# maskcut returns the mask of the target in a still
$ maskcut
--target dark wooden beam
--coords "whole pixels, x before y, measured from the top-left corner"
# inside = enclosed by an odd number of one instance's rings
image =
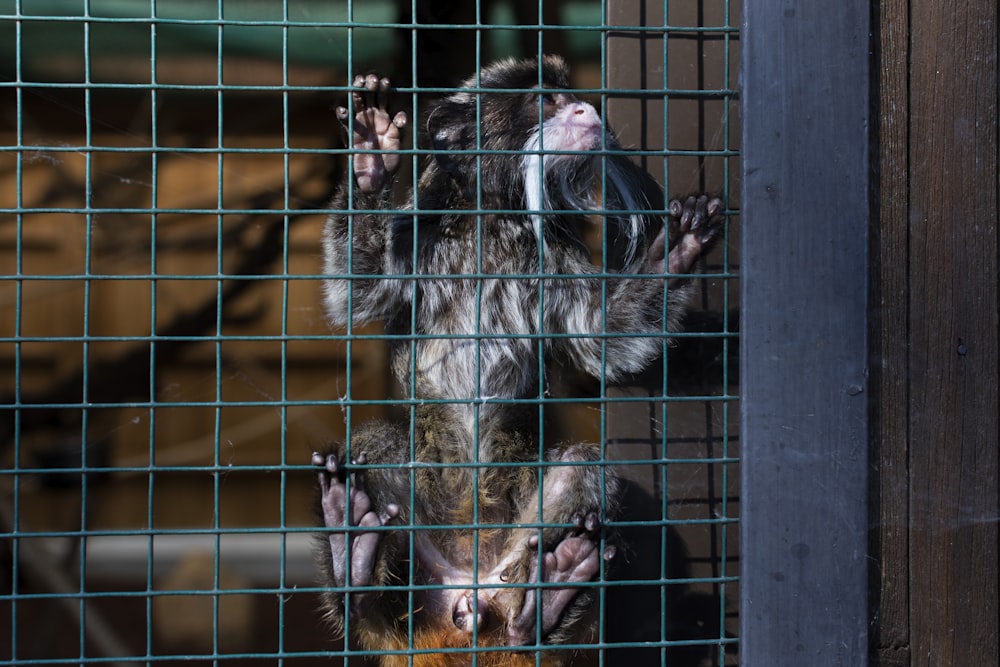
[[[998,122],[997,3],[942,2],[938,0],[910,0],[908,271],[907,371],[909,418],[909,550],[908,587],[912,665],[1000,665],[998,642],[998,403],[998,183],[997,136]]]
[[[742,99],[743,140],[741,352],[742,454],[740,658],[743,665],[838,667],[867,664],[867,548],[868,416],[866,327],[869,202],[869,3],[856,0],[829,2],[747,0],[743,4]]]
[[[870,517],[872,532],[870,573],[871,655],[872,663],[886,667],[909,667],[910,660],[907,576],[908,561],[908,452],[909,432],[906,382],[900,381],[907,376],[907,348],[902,342],[907,320],[908,215],[907,206],[909,182],[907,71],[909,28],[909,0],[881,0],[876,3],[876,40],[873,91],[877,95],[872,113],[877,118],[875,142],[879,157],[875,165],[875,212],[870,245],[872,255],[870,317],[871,444],[870,459],[872,466]]]

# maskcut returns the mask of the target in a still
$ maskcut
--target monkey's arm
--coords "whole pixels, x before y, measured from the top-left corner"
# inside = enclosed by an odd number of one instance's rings
[[[351,136],[353,174],[334,200],[332,207],[345,212],[334,213],[327,219],[323,240],[325,273],[332,277],[325,282],[325,301],[331,321],[339,325],[381,318],[395,310],[408,292],[396,281],[365,277],[410,273],[407,253],[393,254],[394,229],[400,224],[394,222],[392,186],[400,160],[398,151],[407,117],[403,111],[392,116],[385,110],[390,81],[373,75],[355,77],[353,99],[354,121],[348,108],[339,107],[336,112],[339,121]]]
[[[567,337],[554,339],[553,345],[577,367],[596,377],[604,377],[612,381],[642,370],[660,351],[662,339],[656,336],[624,337],[619,334],[654,334],[666,331],[676,331],[690,296],[686,275],[720,233],[722,201],[703,196],[671,201],[665,227],[650,246],[640,268],[640,274],[609,278],[571,278],[553,281],[551,289],[557,290],[556,298],[546,299],[545,325],[548,332],[571,334]],[[586,273],[587,267],[574,263],[559,268],[560,273]],[[664,323],[664,287],[667,287],[666,318]],[[664,273],[671,274],[667,280],[652,277]]]

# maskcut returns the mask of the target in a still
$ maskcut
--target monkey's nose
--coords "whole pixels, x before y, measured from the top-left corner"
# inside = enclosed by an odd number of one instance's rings
[[[589,127],[596,127],[601,125],[601,121],[599,116],[593,106],[586,102],[575,102],[568,106],[568,111],[571,121],[575,125],[581,125]]]

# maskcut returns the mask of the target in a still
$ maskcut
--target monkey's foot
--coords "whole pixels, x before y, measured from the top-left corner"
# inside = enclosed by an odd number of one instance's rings
[[[320,468],[318,475],[324,524],[330,531],[329,538],[334,585],[364,588],[373,584],[375,563],[382,532],[355,530],[359,527],[375,527],[385,525],[392,519],[399,516],[400,508],[390,503],[381,514],[373,510],[371,501],[356,474],[349,474],[334,454],[323,455],[315,452],[312,457],[312,463]],[[352,591],[350,597],[352,614],[363,611],[367,595],[361,591]],[[363,453],[353,463],[363,465],[367,462]],[[350,491],[347,482],[348,474],[350,475]]]
[[[664,267],[669,274],[685,274],[689,272],[697,259],[702,254],[712,245],[722,229],[723,220],[719,215],[723,209],[723,202],[717,198],[711,198],[706,195],[692,195],[683,200],[679,199],[670,200],[668,208],[669,213],[666,223],[666,230],[669,240],[669,253],[664,257],[663,233],[655,240],[650,251],[653,268],[662,272]]]
[[[400,162],[399,150],[402,136],[401,129],[407,124],[407,115],[401,111],[391,118],[386,109],[390,84],[389,79],[370,74],[356,76],[353,83],[355,90],[352,95],[354,115],[353,124],[350,120],[350,111],[344,107],[336,108],[336,116],[347,133],[353,133],[351,144],[356,153],[353,158],[354,178],[361,192],[377,192],[388,185]]]
[[[548,584],[544,587],[530,588],[526,591],[521,611],[508,628],[510,645],[522,646],[544,638],[558,625],[560,619],[580,591],[580,587],[572,585],[591,581],[599,572],[601,560],[608,561],[615,556],[614,546],[606,546],[602,552],[599,543],[601,523],[596,513],[589,513],[585,516],[579,515],[574,516],[575,530],[565,536],[552,551],[542,554],[540,571],[538,557],[533,555],[530,560],[529,583]],[[528,542],[529,547],[536,550],[540,544],[536,534]],[[568,584],[562,588],[556,584]]]

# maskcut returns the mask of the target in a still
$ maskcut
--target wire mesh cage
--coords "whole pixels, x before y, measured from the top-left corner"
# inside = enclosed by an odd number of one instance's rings
[[[601,145],[603,159],[626,156],[671,196],[707,191],[722,198],[727,220],[720,238],[689,280],[696,301],[677,332],[539,331],[521,336],[544,369],[528,392],[507,401],[532,407],[533,474],[544,475],[546,452],[564,443],[597,443],[595,469],[623,480],[622,510],[605,520],[600,544],[616,534],[617,553],[579,588],[590,592],[591,631],[569,643],[572,664],[736,665],[738,466],[736,335],[738,137],[735,92],[738,3],[728,0],[646,4],[610,1],[461,3],[446,9],[425,1],[342,1],[0,0],[0,90],[7,112],[0,128],[0,453],[0,561],[0,664],[216,662],[373,665],[380,650],[412,665],[428,656],[414,645],[338,640],[318,608],[326,591],[312,555],[317,525],[314,451],[355,440],[371,422],[400,424],[409,439],[407,468],[463,466],[416,456],[415,414],[429,399],[392,376],[391,344],[468,340],[481,352],[490,341],[484,331],[427,334],[354,318],[332,327],[323,309],[323,281],[339,278],[356,285],[362,270],[333,275],[321,267],[326,218],[358,219],[358,201],[335,202],[337,189],[354,178],[352,147],[334,109],[350,100],[354,75],[379,71],[394,83],[388,107],[408,114],[393,207],[403,204],[437,152],[420,119],[490,62],[560,52],[571,67],[570,89],[616,130],[618,143]],[[627,254],[605,221],[633,213],[665,217],[667,203],[636,212],[604,201],[577,228],[594,271],[583,275],[503,274],[510,281],[596,280],[605,300]],[[657,352],[625,380],[579,370],[567,358],[546,358],[547,345],[557,338],[599,340],[598,350],[614,349],[617,339],[652,339]],[[516,656],[529,665],[562,659],[540,630]],[[400,580],[395,586],[412,600],[404,615],[417,618],[420,591],[449,588],[440,581]],[[466,214],[481,238],[491,230],[480,179]],[[473,649],[454,649],[455,664],[489,664],[492,648],[482,642]],[[498,397],[479,392],[444,399],[476,413]],[[477,520],[460,529],[474,536],[516,528]],[[465,468],[505,472],[505,462],[469,461]],[[482,273],[439,277],[479,285],[490,283]],[[542,230],[547,213],[525,215]],[[480,162],[492,154],[481,145],[472,153]],[[402,560],[417,562],[412,541]],[[397,532],[420,535],[412,521]],[[387,282],[401,275],[363,276]],[[602,370],[615,359],[600,353]]]

